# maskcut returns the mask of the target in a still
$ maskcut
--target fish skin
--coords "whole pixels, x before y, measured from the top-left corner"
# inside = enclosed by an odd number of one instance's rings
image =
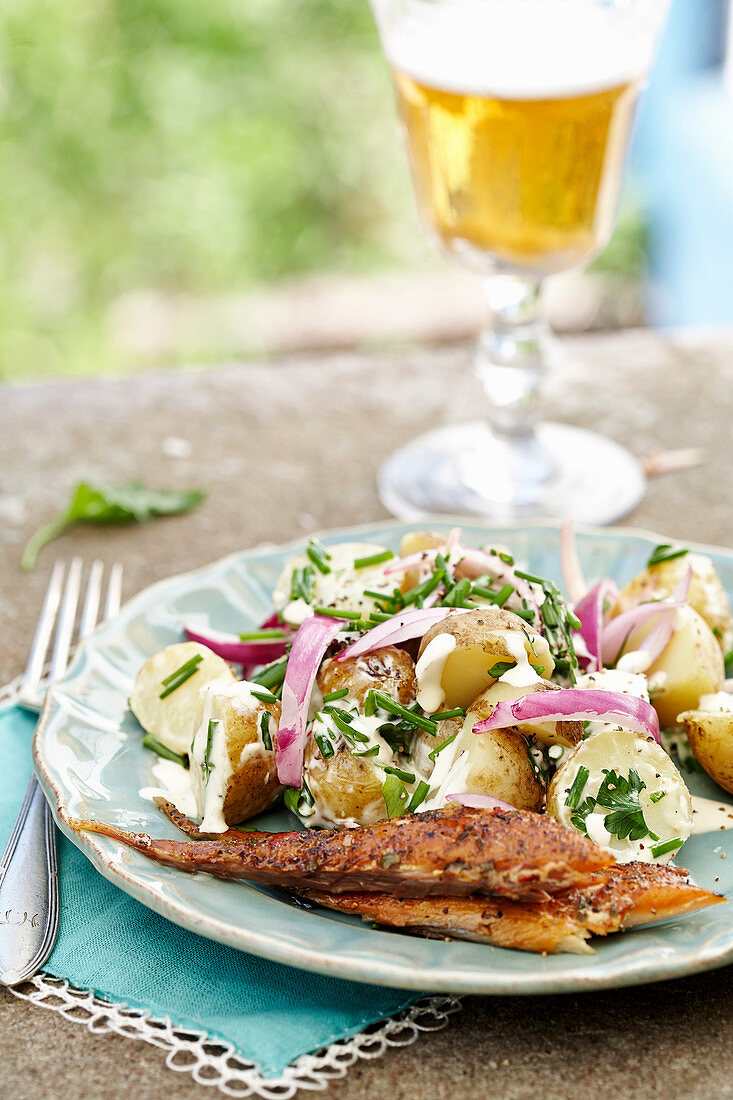
[[[567,953],[593,954],[593,949],[587,941],[591,935],[604,936],[636,926],[678,916],[726,901],[722,897],[687,882],[685,870],[639,862],[613,866],[591,874],[588,884],[548,896],[541,901],[512,900],[493,897],[433,897],[422,899],[395,898],[385,894],[351,893],[336,895],[316,890],[298,891],[298,895],[329,909],[361,916],[364,920],[432,937],[467,939],[525,951],[547,954]]]
[[[330,892],[385,892],[398,897],[463,896],[477,893],[536,899],[586,881],[593,872],[614,863],[613,857],[582,835],[545,816],[526,811],[472,809],[453,803],[443,809],[386,820],[353,830],[327,830],[242,834],[232,829],[213,840],[158,840],[99,822],[71,821],[73,828],[105,834],[163,864],[190,872],[203,871],[222,878],[235,878],[292,888],[320,889]]]

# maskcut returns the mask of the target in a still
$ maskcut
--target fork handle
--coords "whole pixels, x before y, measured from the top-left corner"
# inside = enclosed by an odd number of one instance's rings
[[[13,985],[26,980],[37,971],[49,955],[57,934],[59,910],[57,862],[53,818],[37,779],[32,774],[22,805],[0,863],[0,984]]]

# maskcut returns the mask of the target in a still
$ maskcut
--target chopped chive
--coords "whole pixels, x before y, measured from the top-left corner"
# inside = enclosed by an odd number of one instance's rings
[[[403,597],[403,604],[407,606],[422,600],[428,595],[432,593],[445,578],[445,572],[436,570],[428,579],[409,590]]]
[[[370,622],[368,625],[372,623],[377,623],[386,621],[394,617],[393,614],[377,611],[371,611],[369,617]]]
[[[377,706],[381,709],[403,718],[408,723],[433,734],[437,733],[437,723],[431,719],[425,718],[400,704],[387,695],[375,689],[370,689],[368,694],[372,695]]]
[[[213,745],[213,739],[215,730],[219,723],[219,719],[209,719],[207,734],[207,740],[202,770],[205,774],[206,780],[208,782],[209,775],[214,766],[211,762],[210,758]]]
[[[511,611],[513,614],[527,622],[531,623],[535,618],[535,613],[533,609],[526,608],[528,609],[519,609]]]
[[[311,565],[307,564],[301,568],[294,570],[291,579],[291,583],[290,596],[291,600],[303,599],[305,603],[310,603],[313,593],[315,579],[315,575]]]
[[[577,807],[582,793],[589,777],[589,770],[586,766],[581,766],[578,771],[574,781],[569,790],[568,795],[565,801],[565,805],[573,809]]]
[[[520,578],[539,585],[543,586],[547,583],[544,579],[536,575],[525,572],[519,570],[515,570],[515,575]]]
[[[360,569],[369,566],[379,564],[393,558],[395,554],[390,550],[386,550],[367,556],[355,559],[354,562],[354,569]]]
[[[727,677],[733,672],[733,648],[724,655],[724,659],[725,671]]]
[[[559,626],[559,619],[552,605],[549,601],[545,601],[540,608],[540,613],[545,625],[551,628]]]
[[[283,681],[286,669],[288,657],[285,656],[264,667],[260,672],[255,674],[250,677],[250,681],[258,684],[263,687],[273,690],[281,685]]]
[[[665,854],[682,846],[683,842],[680,838],[674,838],[672,839],[653,846],[650,848],[653,858]],[[674,555],[678,557],[682,555]]]
[[[178,688],[198,671],[198,665],[202,662],[203,658],[202,654],[197,654],[173,673],[171,674],[162,681],[162,685],[166,685],[163,692],[158,696],[161,700],[166,698]]]
[[[652,552],[647,562],[647,568],[660,563],[673,560],[682,557],[690,552],[685,548],[675,548],[670,544],[660,544]]]
[[[405,783],[411,783],[415,782],[416,776],[412,773],[404,770],[392,765],[382,765],[383,769],[386,774],[395,776]]]
[[[516,663],[514,662],[508,662],[498,661],[488,671],[489,675],[497,679],[512,668],[514,668]]]
[[[432,716],[433,721],[439,721],[454,718],[463,718],[467,715],[465,709],[457,707],[450,710],[434,714]]]
[[[368,742],[369,738],[362,731],[353,728],[351,724],[353,717],[345,712],[333,707],[324,708],[340,731],[344,734],[347,739],[352,738],[357,741],[364,743]]]
[[[661,790],[650,793],[650,799],[652,803],[658,803],[661,799],[665,797],[666,792],[664,790]]]
[[[260,717],[259,726],[263,745],[266,750],[271,751],[273,747],[272,740],[269,730],[270,713],[266,711],[263,711]]]
[[[203,654],[195,654],[178,668],[161,681],[162,685],[166,686],[193,667],[194,669],[203,659]]]
[[[372,691],[368,691],[365,697],[363,705],[364,709],[364,713],[366,717],[371,717],[375,715],[377,707]]]
[[[238,634],[240,641],[254,641],[268,639],[278,639],[288,636],[284,630],[277,628],[240,633]]]
[[[414,812],[425,800],[430,790],[429,785],[424,780],[420,780],[406,808],[408,813]]]
[[[357,620],[361,619],[361,612],[316,606],[313,610],[315,614],[337,618],[352,620]]]
[[[429,753],[429,759],[435,761],[437,755],[442,751],[456,739],[460,731],[456,731],[452,736],[447,739],[442,744],[438,746]]]
[[[277,702],[275,696],[267,689],[250,688],[250,693],[253,697],[262,702],[267,704],[271,704]]]
[[[142,744],[148,749],[152,751],[162,758],[175,762],[185,768],[188,768],[188,760],[187,756],[176,752],[162,743],[151,734],[146,734],[143,739]]]
[[[376,745],[364,750],[358,750],[354,749],[351,754],[355,757],[364,758],[377,756],[380,750],[380,745]]]
[[[328,759],[333,756],[335,752],[334,747],[330,740],[322,734],[314,734],[314,739],[321,753],[322,759]]]
[[[324,703],[328,703],[345,697],[348,695],[348,688],[345,687],[328,693],[323,696]]]
[[[321,543],[316,539],[311,539],[308,544],[306,551],[307,556],[310,560],[323,575],[329,574],[331,569],[328,563],[331,559],[331,555]]]

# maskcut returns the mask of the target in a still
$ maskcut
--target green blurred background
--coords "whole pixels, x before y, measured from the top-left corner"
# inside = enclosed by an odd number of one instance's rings
[[[151,362],[135,354],[136,339],[120,338],[130,294],[210,296],[238,292],[311,271],[354,273],[434,263],[418,230],[402,151],[398,142],[390,87],[366,0],[37,0],[6,0],[0,10],[0,266],[0,378],[126,370]],[[627,275],[643,262],[643,232],[632,210],[600,265]],[[225,338],[200,344],[194,333],[177,353],[179,359],[217,361],[233,353]]]

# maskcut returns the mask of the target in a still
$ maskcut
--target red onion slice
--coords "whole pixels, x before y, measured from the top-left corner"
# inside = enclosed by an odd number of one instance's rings
[[[588,592],[588,587],[584,579],[578,556],[572,520],[568,519],[561,522],[560,533],[560,546],[561,566],[566,590],[569,601],[573,604],[580,603]]]
[[[276,758],[278,778],[283,785],[300,788],[302,784],[304,753],[308,712],[312,690],[321,661],[329,645],[345,624],[344,620],[316,615],[304,620],[294,639],[287,664],[282,694],[282,712],[277,737],[277,747]]]
[[[516,810],[516,807],[500,799],[488,795],[467,793],[455,793],[447,795],[447,802],[457,802],[470,808],[483,808],[505,810]]]
[[[513,700],[502,701],[496,704],[490,717],[473,726],[474,733],[506,728],[524,723],[568,721],[601,721],[610,723],[644,736],[651,736],[660,744],[658,716],[651,704],[635,696],[598,689],[567,688],[552,692],[538,692]]]
[[[372,650],[423,636],[431,626],[451,615],[466,613],[470,608],[433,608],[411,609],[396,614],[389,619],[379,624],[358,639],[335,657],[336,661],[360,656]]]
[[[419,569],[424,566],[431,565],[435,562],[438,554],[444,552],[446,548],[444,545],[440,547],[424,549],[413,553],[404,557],[397,558],[387,564],[384,569],[384,574],[389,575],[406,572],[411,569],[415,568]]]
[[[601,671],[603,665],[603,650],[602,641],[604,624],[607,612],[604,611],[604,604],[608,601],[612,607],[619,595],[618,585],[610,578],[604,578],[596,584],[574,608],[574,612],[582,624],[578,633],[582,636],[591,657],[591,670]]]
[[[601,647],[604,659],[607,664],[616,661],[624,644],[631,634],[651,620],[659,616],[664,617],[671,614],[685,602],[678,600],[665,600],[649,603],[643,603],[631,608],[612,619],[607,625],[603,627],[601,638]]]
[[[265,639],[254,642],[243,642],[238,636],[214,630],[208,627],[199,628],[184,623],[184,632],[189,640],[204,645],[226,661],[246,666],[268,663],[283,655],[286,651],[286,643],[291,635],[281,638]],[[271,616],[263,626],[263,630],[279,624],[277,618]]]

